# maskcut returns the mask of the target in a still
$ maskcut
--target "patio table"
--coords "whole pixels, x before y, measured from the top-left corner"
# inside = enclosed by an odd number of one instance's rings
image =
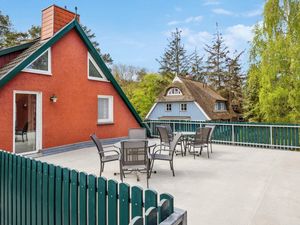
[[[189,138],[194,136],[197,133],[195,132],[189,131],[185,131],[183,132],[173,132],[174,134],[179,133],[180,133],[182,138],[184,149],[184,154],[186,157],[186,154],[188,146],[188,140]]]

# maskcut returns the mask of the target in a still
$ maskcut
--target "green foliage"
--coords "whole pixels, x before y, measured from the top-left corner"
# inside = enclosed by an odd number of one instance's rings
[[[98,52],[101,56],[104,62],[106,62],[106,63],[111,65],[113,63],[113,59],[111,57],[109,53],[102,53],[100,47],[99,48],[99,43],[95,40],[96,36],[95,33],[93,33],[91,29],[90,29],[86,26],[85,25],[81,25],[86,34],[91,41],[93,45]]]
[[[13,27],[12,23],[8,15],[4,15],[0,10],[0,49],[9,47],[17,45],[34,39],[40,36],[40,27],[36,26],[32,26],[27,32],[19,32],[14,30]]]
[[[252,120],[271,122],[287,122],[300,123],[300,60],[299,56],[300,50],[300,18],[299,14],[300,8],[300,2],[296,0],[268,0],[265,5],[264,12],[264,22],[262,26],[257,25],[255,29],[255,36],[253,40],[250,58],[250,69],[248,73],[247,87],[245,93],[246,103],[245,108],[248,118]]]

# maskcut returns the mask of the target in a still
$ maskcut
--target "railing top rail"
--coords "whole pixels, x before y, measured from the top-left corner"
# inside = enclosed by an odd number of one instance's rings
[[[273,127],[292,128],[300,128],[300,124],[291,124],[263,123],[244,122],[230,122],[212,121],[195,121],[172,120],[145,120],[144,123],[170,123],[191,124],[205,124],[224,125],[245,126],[262,127]]]

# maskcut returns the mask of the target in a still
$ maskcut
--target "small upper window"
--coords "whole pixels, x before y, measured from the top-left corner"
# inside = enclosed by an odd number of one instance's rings
[[[50,48],[43,53],[36,59],[23,70],[23,71],[28,72],[34,73],[45,74],[51,75],[51,50]]]
[[[172,111],[172,104],[168,103],[166,105],[166,111]]]
[[[180,106],[180,111],[184,111],[183,112],[187,111],[187,104],[185,103],[181,103]]]
[[[226,111],[226,106],[225,102],[216,102],[215,105],[215,111]]]
[[[99,95],[98,98],[98,122],[99,124],[104,123],[113,123],[114,119],[113,118],[113,96],[109,96]]]
[[[172,88],[168,90],[167,94],[168,96],[177,95],[182,95],[182,93],[180,89],[178,88]]]
[[[97,64],[91,55],[88,52],[88,79],[92,80],[107,81],[106,77],[105,76],[98,66]]]

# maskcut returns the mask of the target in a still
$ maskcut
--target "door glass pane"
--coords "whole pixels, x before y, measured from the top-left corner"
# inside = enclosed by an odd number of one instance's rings
[[[16,94],[15,111],[15,152],[18,153],[31,152],[36,150],[36,94]]]

